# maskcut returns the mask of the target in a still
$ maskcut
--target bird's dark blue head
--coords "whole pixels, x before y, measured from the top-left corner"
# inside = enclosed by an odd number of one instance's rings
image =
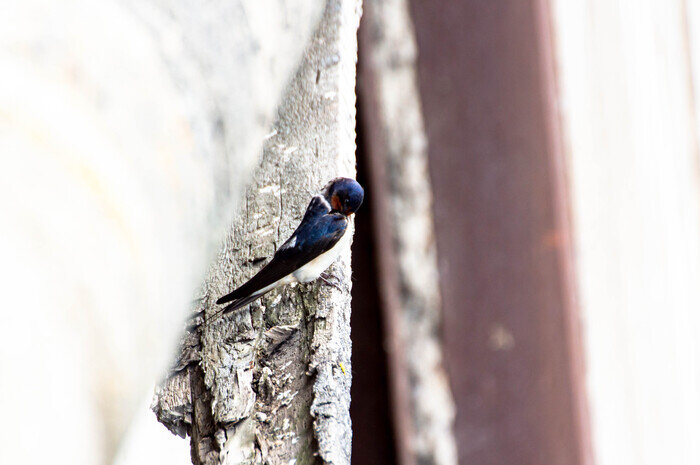
[[[362,204],[364,195],[364,191],[360,184],[353,179],[340,177],[331,181],[326,187],[324,195],[331,206],[332,210],[348,216],[356,212]]]

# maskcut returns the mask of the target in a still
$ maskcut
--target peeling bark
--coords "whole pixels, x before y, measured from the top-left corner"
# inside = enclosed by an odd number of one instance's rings
[[[328,463],[350,463],[351,431],[349,413],[351,372],[350,351],[350,244],[352,228],[345,235],[344,251],[329,271],[342,282],[342,291],[319,281],[303,285],[291,285],[271,292],[261,299],[225,317],[217,319],[214,301],[254,275],[297,226],[312,195],[336,176],[355,176],[355,95],[356,34],[361,8],[358,0],[329,0],[322,21],[279,108],[278,118],[266,140],[263,157],[241,209],[204,284],[197,311],[203,311],[202,323],[187,334],[175,373],[158,388],[154,408],[159,420],[176,434],[190,434],[193,464],[272,463],[313,463],[319,458]]]

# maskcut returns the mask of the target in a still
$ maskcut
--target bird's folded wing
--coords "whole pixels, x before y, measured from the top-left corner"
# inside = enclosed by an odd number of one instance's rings
[[[245,298],[287,276],[334,246],[344,234],[347,227],[347,218],[339,213],[313,215],[307,210],[304,220],[290,238],[278,250],[272,260],[247,282],[232,292],[218,299],[216,303],[221,304]]]

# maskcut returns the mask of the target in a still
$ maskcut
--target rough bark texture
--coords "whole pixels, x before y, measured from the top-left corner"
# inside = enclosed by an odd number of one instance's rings
[[[322,20],[301,65],[280,106],[276,123],[266,139],[263,159],[223,247],[204,284],[197,310],[205,310],[204,323],[185,337],[175,373],[158,389],[154,409],[160,421],[176,434],[190,433],[193,464],[245,463],[314,463],[319,456],[325,463],[350,463],[351,428],[349,414],[351,372],[350,355],[350,266],[349,247],[352,231],[346,233],[345,251],[329,271],[340,280],[342,291],[319,282],[282,288],[223,318],[216,318],[214,300],[249,279],[275,251],[299,223],[311,196],[335,176],[355,176],[354,150],[356,35],[361,8],[358,0],[329,0]]]
[[[370,154],[370,171],[374,193],[375,222],[377,229],[382,296],[384,301],[392,390],[394,420],[399,458],[402,464],[433,464],[448,465],[457,463],[455,441],[452,429],[455,412],[447,375],[444,368],[439,328],[441,307],[438,282],[435,241],[432,218],[432,197],[427,166],[427,148],[416,78],[416,45],[407,3],[403,0],[368,0],[361,38],[363,47],[361,91],[363,98]]]

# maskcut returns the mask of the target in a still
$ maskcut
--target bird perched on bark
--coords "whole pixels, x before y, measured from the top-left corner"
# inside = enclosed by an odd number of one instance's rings
[[[266,293],[280,286],[296,282],[305,283],[320,278],[330,284],[323,273],[337,258],[341,250],[340,243],[346,232],[349,217],[357,211],[363,201],[364,191],[360,184],[353,179],[340,177],[329,182],[320,193],[313,197],[300,224],[288,240],[280,246],[269,263],[247,282],[232,292],[218,299],[216,304],[229,304],[219,313],[223,314],[241,307],[259,298]]]

